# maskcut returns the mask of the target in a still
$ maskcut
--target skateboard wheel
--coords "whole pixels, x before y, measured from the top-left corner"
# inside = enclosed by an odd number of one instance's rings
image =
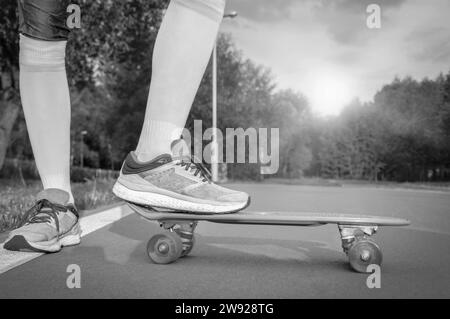
[[[175,261],[180,257],[182,253],[183,247],[181,240],[177,234],[170,232],[165,232],[163,233],[157,234],[151,237],[147,244],[147,252],[149,257],[154,263],[159,264],[166,264],[171,263]]]
[[[380,249],[378,245],[374,242],[366,239],[361,239],[363,240],[358,240],[349,248],[348,253],[349,262],[351,266],[355,271],[363,273],[367,273],[367,267],[372,264],[381,265],[382,261],[382,254]]]

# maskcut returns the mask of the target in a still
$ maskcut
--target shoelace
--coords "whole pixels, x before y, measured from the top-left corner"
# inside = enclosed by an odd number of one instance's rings
[[[200,173],[200,178],[202,178],[202,181],[205,182],[211,183],[211,174],[207,168],[201,163],[194,163],[194,159],[188,158],[190,159],[183,159],[178,163],[175,165],[180,165],[181,167],[185,167],[186,171],[190,170],[190,172],[194,172],[194,176],[196,176]]]
[[[22,227],[25,223],[29,224],[38,223],[51,223],[52,218],[55,223],[57,231],[59,232],[59,225],[58,212],[67,212],[68,208],[66,206],[50,202],[50,201],[46,199],[42,199],[38,201],[37,200],[36,204],[27,211],[23,220]]]

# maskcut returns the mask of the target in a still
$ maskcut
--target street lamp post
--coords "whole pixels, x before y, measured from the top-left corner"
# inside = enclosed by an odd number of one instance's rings
[[[87,131],[85,130],[84,130],[80,132],[81,137],[80,154],[80,165],[83,169],[84,165],[84,136],[87,135]]]
[[[217,48],[216,43],[213,48],[212,59],[212,135],[211,154],[211,170],[213,183],[218,181],[218,164],[219,160],[218,156],[219,154],[218,150],[217,131],[216,133],[217,127]],[[229,12],[231,13],[224,14],[223,18],[234,18],[238,15],[236,11]]]

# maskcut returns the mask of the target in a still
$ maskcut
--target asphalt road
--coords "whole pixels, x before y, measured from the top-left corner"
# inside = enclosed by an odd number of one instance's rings
[[[230,186],[252,193],[252,210],[317,211],[368,214],[402,217],[411,220],[412,226],[403,228],[383,227],[375,237],[383,250],[384,260],[381,275],[381,288],[369,289],[366,284],[367,275],[355,273],[349,269],[346,257],[341,250],[337,227],[333,225],[316,227],[244,226],[201,223],[197,229],[197,245],[189,256],[169,265],[157,265],[149,263],[145,248],[148,237],[160,227],[133,214],[87,235],[79,246],[67,248],[59,253],[42,256],[0,275],[0,298],[36,297],[41,298],[300,298],[417,298],[450,298],[450,276],[448,266],[450,262],[450,192],[364,187],[320,187],[252,184],[235,184]],[[66,282],[68,277],[67,266],[77,264],[81,271],[81,288],[68,289]]]

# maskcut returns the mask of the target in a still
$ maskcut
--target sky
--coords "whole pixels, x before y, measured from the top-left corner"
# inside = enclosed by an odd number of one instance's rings
[[[237,11],[239,15],[233,19],[224,19],[221,28],[222,32],[231,33],[234,41],[245,57],[271,68],[279,89],[291,88],[305,95],[315,113],[321,115],[337,115],[353,98],[359,98],[362,102],[371,101],[375,93],[395,78],[409,76],[420,80],[425,77],[434,78],[441,73],[448,73],[450,69],[450,0],[251,0],[227,0],[226,12]],[[380,28],[368,28],[366,22],[369,15],[366,11],[369,4],[378,4],[380,9]]]

